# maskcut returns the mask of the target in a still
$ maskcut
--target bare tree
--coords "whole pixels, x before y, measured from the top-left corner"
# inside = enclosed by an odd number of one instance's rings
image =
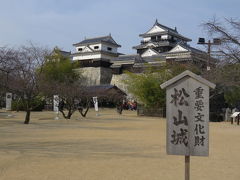
[[[217,52],[218,52],[218,58],[224,60],[224,63],[240,63],[240,20],[231,18],[224,18],[223,21],[218,20],[215,16],[213,19],[208,21],[204,23],[203,24],[204,29],[206,30],[210,37],[217,38],[221,40],[221,45],[215,47]]]
[[[208,22],[203,23],[203,26],[209,35],[211,37],[220,39],[221,43],[222,44],[214,47],[216,51],[219,56],[218,57],[221,61],[215,66],[217,67],[210,70],[208,77],[209,75],[210,80],[218,84],[221,84],[221,86],[239,86],[240,84],[240,65],[239,67],[240,59],[240,20],[231,18],[225,18],[221,21],[215,17],[213,19],[208,21]]]
[[[239,93],[238,93],[240,85],[240,19],[226,18],[220,20],[215,17],[207,22],[203,23],[203,26],[211,38],[217,38],[221,41],[221,45],[215,46],[213,50],[217,53],[217,57],[220,61],[217,63],[215,68],[212,68],[210,72],[208,72],[208,78],[213,82],[217,83],[217,88],[211,91],[211,98],[214,106],[219,106],[223,108],[226,102],[228,105],[238,104],[235,102],[239,102]]]
[[[33,102],[35,98],[39,95],[39,76],[41,72],[41,68],[45,61],[45,57],[49,52],[47,49],[34,46],[32,43],[28,46],[22,46],[17,49],[2,49],[1,56],[1,69],[5,74],[4,83],[4,87],[7,91],[11,92],[19,97],[22,101],[25,107],[26,113],[24,124],[29,124],[30,118],[30,113],[34,106]]]
[[[123,107],[123,100],[127,100],[126,99],[127,94],[115,86],[111,85],[100,85],[98,86],[90,86],[86,88],[86,93],[89,98],[89,99],[93,97],[98,97],[98,102],[101,103],[109,103],[115,106],[116,106],[117,111],[120,115],[122,113]]]
[[[79,99],[79,103],[77,109],[78,107],[78,110],[82,117],[86,117],[86,116],[88,112],[90,107],[91,107],[92,97],[91,97],[88,95],[83,94],[83,96]]]
[[[17,57],[17,53],[14,49],[5,47],[0,47],[0,79],[0,89],[5,92],[6,92],[6,89],[8,81],[9,74],[14,70],[13,63]]]
[[[84,110],[83,109],[85,101],[84,101],[87,97],[84,89],[85,87],[81,85],[81,81],[80,79],[73,82],[66,80],[64,82],[54,81],[45,80],[41,86],[41,90],[46,96],[51,97],[52,97],[57,94],[59,98],[59,110],[62,114],[65,119],[71,119],[71,117],[75,111],[79,110],[80,114],[85,117],[89,107],[85,113],[83,112]]]

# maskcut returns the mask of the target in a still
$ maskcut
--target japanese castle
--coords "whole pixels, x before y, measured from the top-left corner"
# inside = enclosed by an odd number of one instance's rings
[[[112,84],[116,85],[124,90],[126,89],[121,81],[122,79],[126,78],[124,71],[126,70],[138,73],[142,72],[146,63],[147,63],[153,66],[158,66],[162,63],[174,62],[179,62],[184,63],[188,62],[196,64],[203,68],[206,67],[207,62],[206,61],[207,54],[204,52],[190,46],[191,45],[186,44],[192,40],[178,33],[177,28],[170,28],[161,24],[157,20],[147,32],[139,35],[142,39],[139,44],[132,48],[136,50],[136,54],[130,55],[125,55],[118,52],[118,48],[121,47],[113,38],[110,34],[106,36],[85,39],[78,43],[72,44],[75,48],[75,52],[71,54],[72,60],[75,61],[79,61],[81,68],[77,69],[85,76],[89,79],[89,85]]]

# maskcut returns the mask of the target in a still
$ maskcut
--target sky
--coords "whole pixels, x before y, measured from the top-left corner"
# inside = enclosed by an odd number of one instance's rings
[[[111,34],[115,41],[122,46],[119,50],[120,53],[131,54],[137,53],[131,48],[141,42],[139,35],[149,30],[157,18],[159,23],[172,28],[177,27],[179,33],[193,40],[190,44],[194,47],[198,47],[197,43],[198,37],[208,37],[201,26],[201,24],[213,18],[214,16],[221,20],[224,18],[239,18],[240,14],[239,8],[240,4],[240,0],[0,0],[0,46],[6,46],[15,47],[26,44],[30,41],[40,46],[51,48],[57,46],[63,50],[75,52],[72,44],[82,41],[85,38],[89,38]]]

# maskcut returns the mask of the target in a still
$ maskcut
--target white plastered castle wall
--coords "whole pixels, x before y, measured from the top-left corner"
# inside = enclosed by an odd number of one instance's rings
[[[89,46],[91,49],[90,51],[89,48],[86,47],[89,47],[87,45],[83,46],[78,46],[75,48],[76,52],[92,52],[98,50],[98,52],[101,48],[102,50],[102,44],[100,43],[95,44],[89,45]],[[94,49],[94,47],[95,47],[98,46],[98,49]],[[81,49],[82,49],[82,51],[78,50]],[[88,51],[85,50],[87,50],[88,48]]]
[[[84,54],[80,54],[73,57],[73,61],[80,60],[93,59],[97,59],[101,58],[101,54],[99,53],[97,54],[86,54],[88,55]]]
[[[103,44],[102,43],[102,47],[101,50],[114,53],[117,53],[117,48],[114,46]],[[108,48],[113,48],[110,50],[108,50]]]
[[[142,41],[147,42],[151,40],[151,37],[146,37],[142,39],[144,40]]]
[[[75,48],[76,52],[90,52],[101,51],[99,50],[110,52],[117,53],[118,51],[117,52],[117,47],[115,46],[110,45],[102,43],[97,43],[99,44],[94,44],[86,46],[78,46]],[[111,48],[111,50],[110,50],[107,48]],[[94,47],[99,47],[97,48]]]

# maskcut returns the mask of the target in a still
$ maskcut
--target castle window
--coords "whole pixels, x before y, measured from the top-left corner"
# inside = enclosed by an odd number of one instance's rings
[[[94,49],[99,49],[99,46],[94,46]]]
[[[156,36],[151,36],[151,40],[153,41],[156,41]]]
[[[160,40],[161,38],[161,36],[156,36],[157,40]]]
[[[78,48],[78,51],[82,51],[83,49],[82,48]]]
[[[112,48],[111,47],[107,47],[108,52],[109,51],[112,51]]]

